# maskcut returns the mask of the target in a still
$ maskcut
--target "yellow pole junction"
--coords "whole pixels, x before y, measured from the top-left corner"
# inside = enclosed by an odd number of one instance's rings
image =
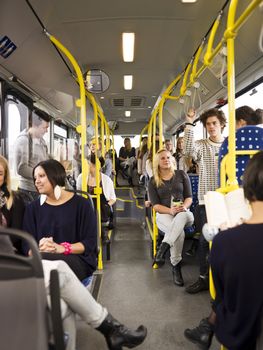
[[[73,56],[69,51],[64,45],[52,35],[45,31],[45,33],[51,41],[59,50],[63,52],[68,59],[72,65],[76,73],[80,89],[80,99],[76,100],[76,105],[80,110],[80,116],[81,124],[76,129],[81,135],[81,152],[82,174],[82,190],[87,192],[87,185],[88,167],[86,159],[85,161],[84,151],[86,143],[86,107],[85,88],[83,76],[80,68],[77,62]]]

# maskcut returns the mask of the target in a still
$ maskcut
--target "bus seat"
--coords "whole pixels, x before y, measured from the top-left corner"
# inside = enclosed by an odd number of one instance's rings
[[[22,348],[28,350],[49,350],[49,342],[48,310],[43,271],[41,260],[35,240],[28,234],[24,232],[12,229],[0,228],[0,238],[9,237],[14,237],[25,240],[29,246],[32,252],[32,256],[28,257],[18,255],[8,252],[0,252],[0,293],[1,325],[0,331],[1,347],[2,349],[16,350]],[[64,336],[62,324],[52,324],[54,340],[54,350],[65,350],[64,340]],[[60,307],[59,298],[55,300],[55,296],[59,294],[59,286],[54,297],[51,292],[52,305],[51,320],[54,316],[58,319],[57,315],[52,315],[54,299]]]
[[[193,214],[198,203],[198,191],[199,175],[197,174],[189,174],[188,173],[191,184],[192,192],[192,203],[190,207],[190,210]],[[195,226],[194,224],[190,226],[189,226],[184,229],[186,238],[193,238],[196,232],[195,231]]]
[[[241,150],[245,151],[250,150],[263,150],[263,128],[256,126],[246,126],[241,128],[236,131],[236,150]],[[243,184],[242,183],[242,177],[247,163],[250,158],[250,155],[237,155],[236,160],[236,175],[239,185]],[[221,146],[219,151],[218,162],[219,173],[220,171],[220,165],[223,158],[228,152],[228,138],[226,138]],[[220,180],[220,175],[219,178]]]

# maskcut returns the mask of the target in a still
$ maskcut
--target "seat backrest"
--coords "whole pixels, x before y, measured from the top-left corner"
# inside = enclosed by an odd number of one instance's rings
[[[197,174],[188,174],[190,179],[192,191],[192,204],[190,208],[190,209],[193,213],[196,206],[198,203],[198,191],[199,175]]]
[[[1,242],[7,242],[12,246],[8,237],[17,237],[26,241],[32,252],[32,256],[26,257],[15,255],[11,250],[11,253],[1,249],[0,254],[0,295],[1,325],[0,329],[1,349],[16,350],[22,348],[28,350],[48,350],[48,342],[47,301],[44,283],[43,272],[42,266],[36,243],[30,235],[21,231],[1,228],[0,233]]]
[[[253,150],[258,151],[263,150],[263,128],[255,126],[247,126],[242,128],[241,128],[236,131],[236,150],[245,151],[249,151]],[[242,179],[245,168],[247,163],[250,158],[249,155],[237,155],[236,160],[236,175],[239,185],[242,185]],[[228,152],[228,138],[226,138],[221,146],[219,151],[218,162],[218,167],[220,172],[220,167],[222,159]]]

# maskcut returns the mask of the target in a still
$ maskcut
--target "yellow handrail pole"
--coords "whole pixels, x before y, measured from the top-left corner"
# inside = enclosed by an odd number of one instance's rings
[[[115,153],[114,140],[114,136],[112,132],[111,131],[112,139],[112,152],[113,160],[112,158],[114,173],[114,188],[116,188],[116,179],[117,175],[115,171],[116,167],[115,169],[116,166],[115,161]]]
[[[192,66],[192,71],[190,75],[190,83],[193,85],[196,79],[197,64],[198,64],[199,59],[204,47],[205,39],[204,39],[198,49],[194,58]]]
[[[250,3],[244,11],[236,21],[233,25],[232,30],[233,32],[237,32],[235,31],[240,28],[242,24],[246,21],[255,8],[263,1],[261,0],[254,0],[250,2]]]
[[[147,144],[148,150],[150,150],[152,143],[152,117],[149,122],[148,131],[148,137]]]
[[[161,146],[163,142],[163,109],[165,101],[165,97],[162,97],[160,102],[159,105],[159,115],[158,113],[159,121],[158,119],[159,123],[159,149],[160,149],[163,147]]]
[[[180,95],[183,96],[184,96],[187,88],[187,80],[190,69],[192,65],[192,60],[191,60],[186,69],[184,75],[182,84],[180,90]]]
[[[236,34],[232,30],[234,24],[235,16],[238,0],[231,0],[229,8],[227,23],[227,29],[224,34],[227,42],[227,50],[228,54],[227,59],[227,75],[228,97],[229,125],[229,135],[228,140],[229,158],[228,163],[229,167],[228,172],[228,185],[236,185],[238,188],[238,183],[236,179],[236,160],[235,149],[236,145],[235,136],[235,59],[234,42]]]
[[[95,176],[96,186],[94,189],[94,195],[96,195],[96,202],[98,221],[98,232],[100,243],[100,248],[98,258],[98,268],[99,270],[103,269],[102,254],[101,233],[101,215],[100,196],[101,192],[102,194],[102,189],[100,186],[100,165],[98,157],[98,152],[97,154],[99,144],[98,135],[99,135],[98,130],[98,106],[93,95],[89,93],[87,93],[87,95],[93,107],[94,115],[93,125],[95,133],[96,156],[96,172]]]
[[[87,162],[84,155],[84,149],[87,141],[86,140],[86,107],[85,88],[83,76],[80,68],[77,62],[73,56],[67,48],[58,40],[52,35],[45,31],[45,33],[55,46],[61,51],[62,51],[69,60],[73,67],[76,73],[79,84],[80,90],[80,99],[76,100],[76,105],[80,110],[80,117],[81,123],[80,128],[77,128],[77,130],[81,135],[81,152],[82,174],[82,190],[87,192],[87,185],[88,167]]]
[[[104,125],[105,121],[103,117],[101,119],[101,125],[100,123],[101,127],[101,152],[103,157],[105,158],[105,153],[104,138]]]
[[[180,80],[182,76],[185,73],[183,72],[177,76],[170,84],[166,89],[163,94],[164,95],[168,94],[169,96],[174,87]]]
[[[155,257],[157,250],[156,248],[157,244],[156,245],[157,241],[158,229],[156,222],[156,213],[154,209],[152,209],[153,226],[153,256]],[[159,268],[158,267],[157,264],[154,264],[153,267],[155,269]]]
[[[218,29],[222,15],[222,10],[217,17],[212,27],[208,41],[207,48],[206,52],[204,56],[204,63],[206,66],[210,66],[212,62],[213,49],[213,45],[216,33]]]
[[[156,121],[158,109],[156,108],[153,113],[152,117],[153,129],[153,133],[152,156],[152,165],[153,163],[153,159],[156,153]],[[157,241],[158,230],[156,222],[156,214],[154,208],[153,210],[153,253],[154,257],[156,255],[156,251]],[[154,268],[158,268],[156,264],[152,267]],[[159,140],[160,140],[160,133],[159,135]],[[159,141],[159,145],[160,145],[160,141]]]

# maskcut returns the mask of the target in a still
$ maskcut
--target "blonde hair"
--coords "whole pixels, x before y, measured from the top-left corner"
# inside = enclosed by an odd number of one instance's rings
[[[169,154],[171,157],[171,153],[165,149],[160,149],[155,155],[153,159],[153,175],[155,183],[157,188],[161,186],[163,183],[163,181],[161,177],[161,174],[159,166],[160,158],[162,153],[165,152],[169,153]],[[175,169],[172,160],[170,163],[170,169],[171,173],[174,173]]]
[[[9,193],[10,194],[8,198],[6,196],[6,206],[8,210],[12,207],[13,203],[13,196],[11,188],[11,180],[9,168],[7,160],[2,156],[0,154],[0,164],[3,166],[4,170],[4,182]]]

